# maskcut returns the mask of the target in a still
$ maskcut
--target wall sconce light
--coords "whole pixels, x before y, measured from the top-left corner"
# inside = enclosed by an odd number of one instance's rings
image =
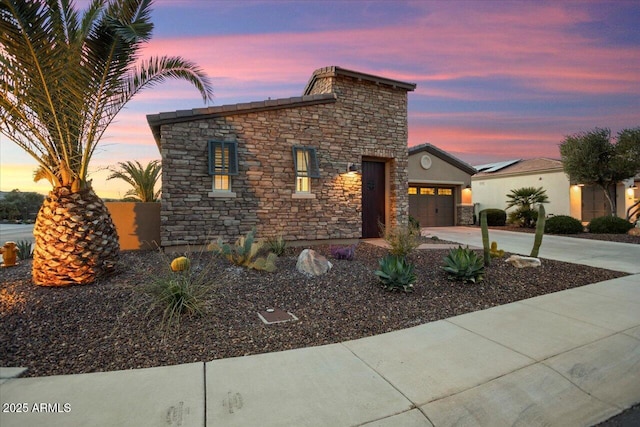
[[[349,173],[353,173],[358,172],[358,168],[356,164],[354,163],[349,162],[347,165],[347,172]]]
[[[465,189],[470,190],[471,190],[471,186],[470,185],[466,185]]]

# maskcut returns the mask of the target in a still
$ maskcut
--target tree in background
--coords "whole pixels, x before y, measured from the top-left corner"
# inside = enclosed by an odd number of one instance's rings
[[[103,134],[118,112],[140,91],[170,78],[186,80],[199,90],[205,102],[211,98],[212,92],[208,79],[196,65],[179,57],[154,57],[140,61],[139,54],[144,44],[150,40],[153,26],[150,20],[152,0],[94,0],[80,18],[72,0],[0,0],[0,131],[34,158],[39,164],[35,179],[46,178],[53,187],[39,212],[34,229],[35,245],[33,267],[33,280],[37,285],[54,286],[92,283],[98,276],[113,269],[119,253],[118,235],[103,201],[93,191],[88,175],[89,163]]]
[[[161,163],[157,160],[149,162],[145,168],[138,161],[132,162],[133,161],[120,162],[118,163],[120,170],[114,169],[110,169],[111,173],[106,180],[117,179],[122,179],[133,187],[125,193],[125,196],[132,196],[133,200],[143,202],[157,202],[160,196],[161,190],[155,191],[155,187],[161,173]]]
[[[537,213],[536,206],[545,203],[550,203],[545,190],[541,187],[537,188],[531,187],[524,187],[512,190],[507,196],[507,204],[506,208],[517,207],[516,211],[509,213],[509,222],[518,224],[522,227],[530,228],[536,225],[537,217]]]
[[[0,202],[0,219],[6,219],[13,220],[17,219],[26,220],[33,220],[38,212],[44,200],[44,196],[35,192],[22,192],[17,189],[15,189],[10,192],[5,194],[4,198]]]
[[[569,176],[572,182],[597,186],[602,189],[609,204],[611,215],[616,216],[617,210],[615,197],[613,192],[617,183],[633,177],[640,172],[640,127],[625,129],[618,133],[616,138],[612,139],[610,128],[596,128],[591,131],[567,136],[560,146],[561,159],[565,173]]]

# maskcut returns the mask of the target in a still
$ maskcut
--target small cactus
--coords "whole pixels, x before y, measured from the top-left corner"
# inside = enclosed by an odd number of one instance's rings
[[[480,221],[481,225],[482,239],[484,251],[484,265],[489,266],[491,262],[489,236],[487,218],[487,214],[485,210],[480,213]]]
[[[504,256],[504,250],[500,249],[498,249],[498,246],[496,241],[491,242],[490,255],[492,257],[500,258]]]
[[[255,241],[255,227],[245,236],[241,237],[233,244],[224,243],[221,238],[215,243],[208,245],[208,249],[219,255],[224,257],[235,265],[270,272],[275,271],[275,259],[277,255],[271,252],[265,257],[257,257],[263,246],[263,242]]]
[[[175,272],[184,271],[189,269],[190,267],[190,261],[187,257],[183,256],[174,259],[171,263],[171,270]]]
[[[266,257],[258,257],[255,261],[248,265],[248,267],[256,270],[260,270],[270,272],[274,272],[276,269],[275,260],[277,259],[277,255],[271,251]]]
[[[546,219],[545,216],[546,215],[544,206],[540,203],[539,208],[535,236],[534,245],[531,252],[530,257],[538,257],[539,249],[541,245],[543,237]]]

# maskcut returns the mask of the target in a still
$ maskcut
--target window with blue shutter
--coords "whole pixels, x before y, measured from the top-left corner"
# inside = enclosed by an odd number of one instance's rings
[[[213,191],[231,191],[230,176],[238,174],[237,142],[217,141],[208,141],[208,158],[209,162],[208,173],[213,176]]]
[[[310,193],[310,178],[320,178],[318,162],[315,148],[310,147],[294,146],[293,149],[293,154],[296,184],[296,192],[303,193]]]

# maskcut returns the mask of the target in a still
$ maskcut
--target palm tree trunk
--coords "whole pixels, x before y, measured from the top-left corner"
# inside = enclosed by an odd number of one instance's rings
[[[73,192],[67,187],[59,187],[50,192],[39,211],[34,228],[35,244],[32,269],[33,280],[35,284],[43,286],[65,286],[79,284],[90,284],[98,277],[113,270],[119,254],[119,245],[118,236],[110,215],[103,201],[89,188]]]

